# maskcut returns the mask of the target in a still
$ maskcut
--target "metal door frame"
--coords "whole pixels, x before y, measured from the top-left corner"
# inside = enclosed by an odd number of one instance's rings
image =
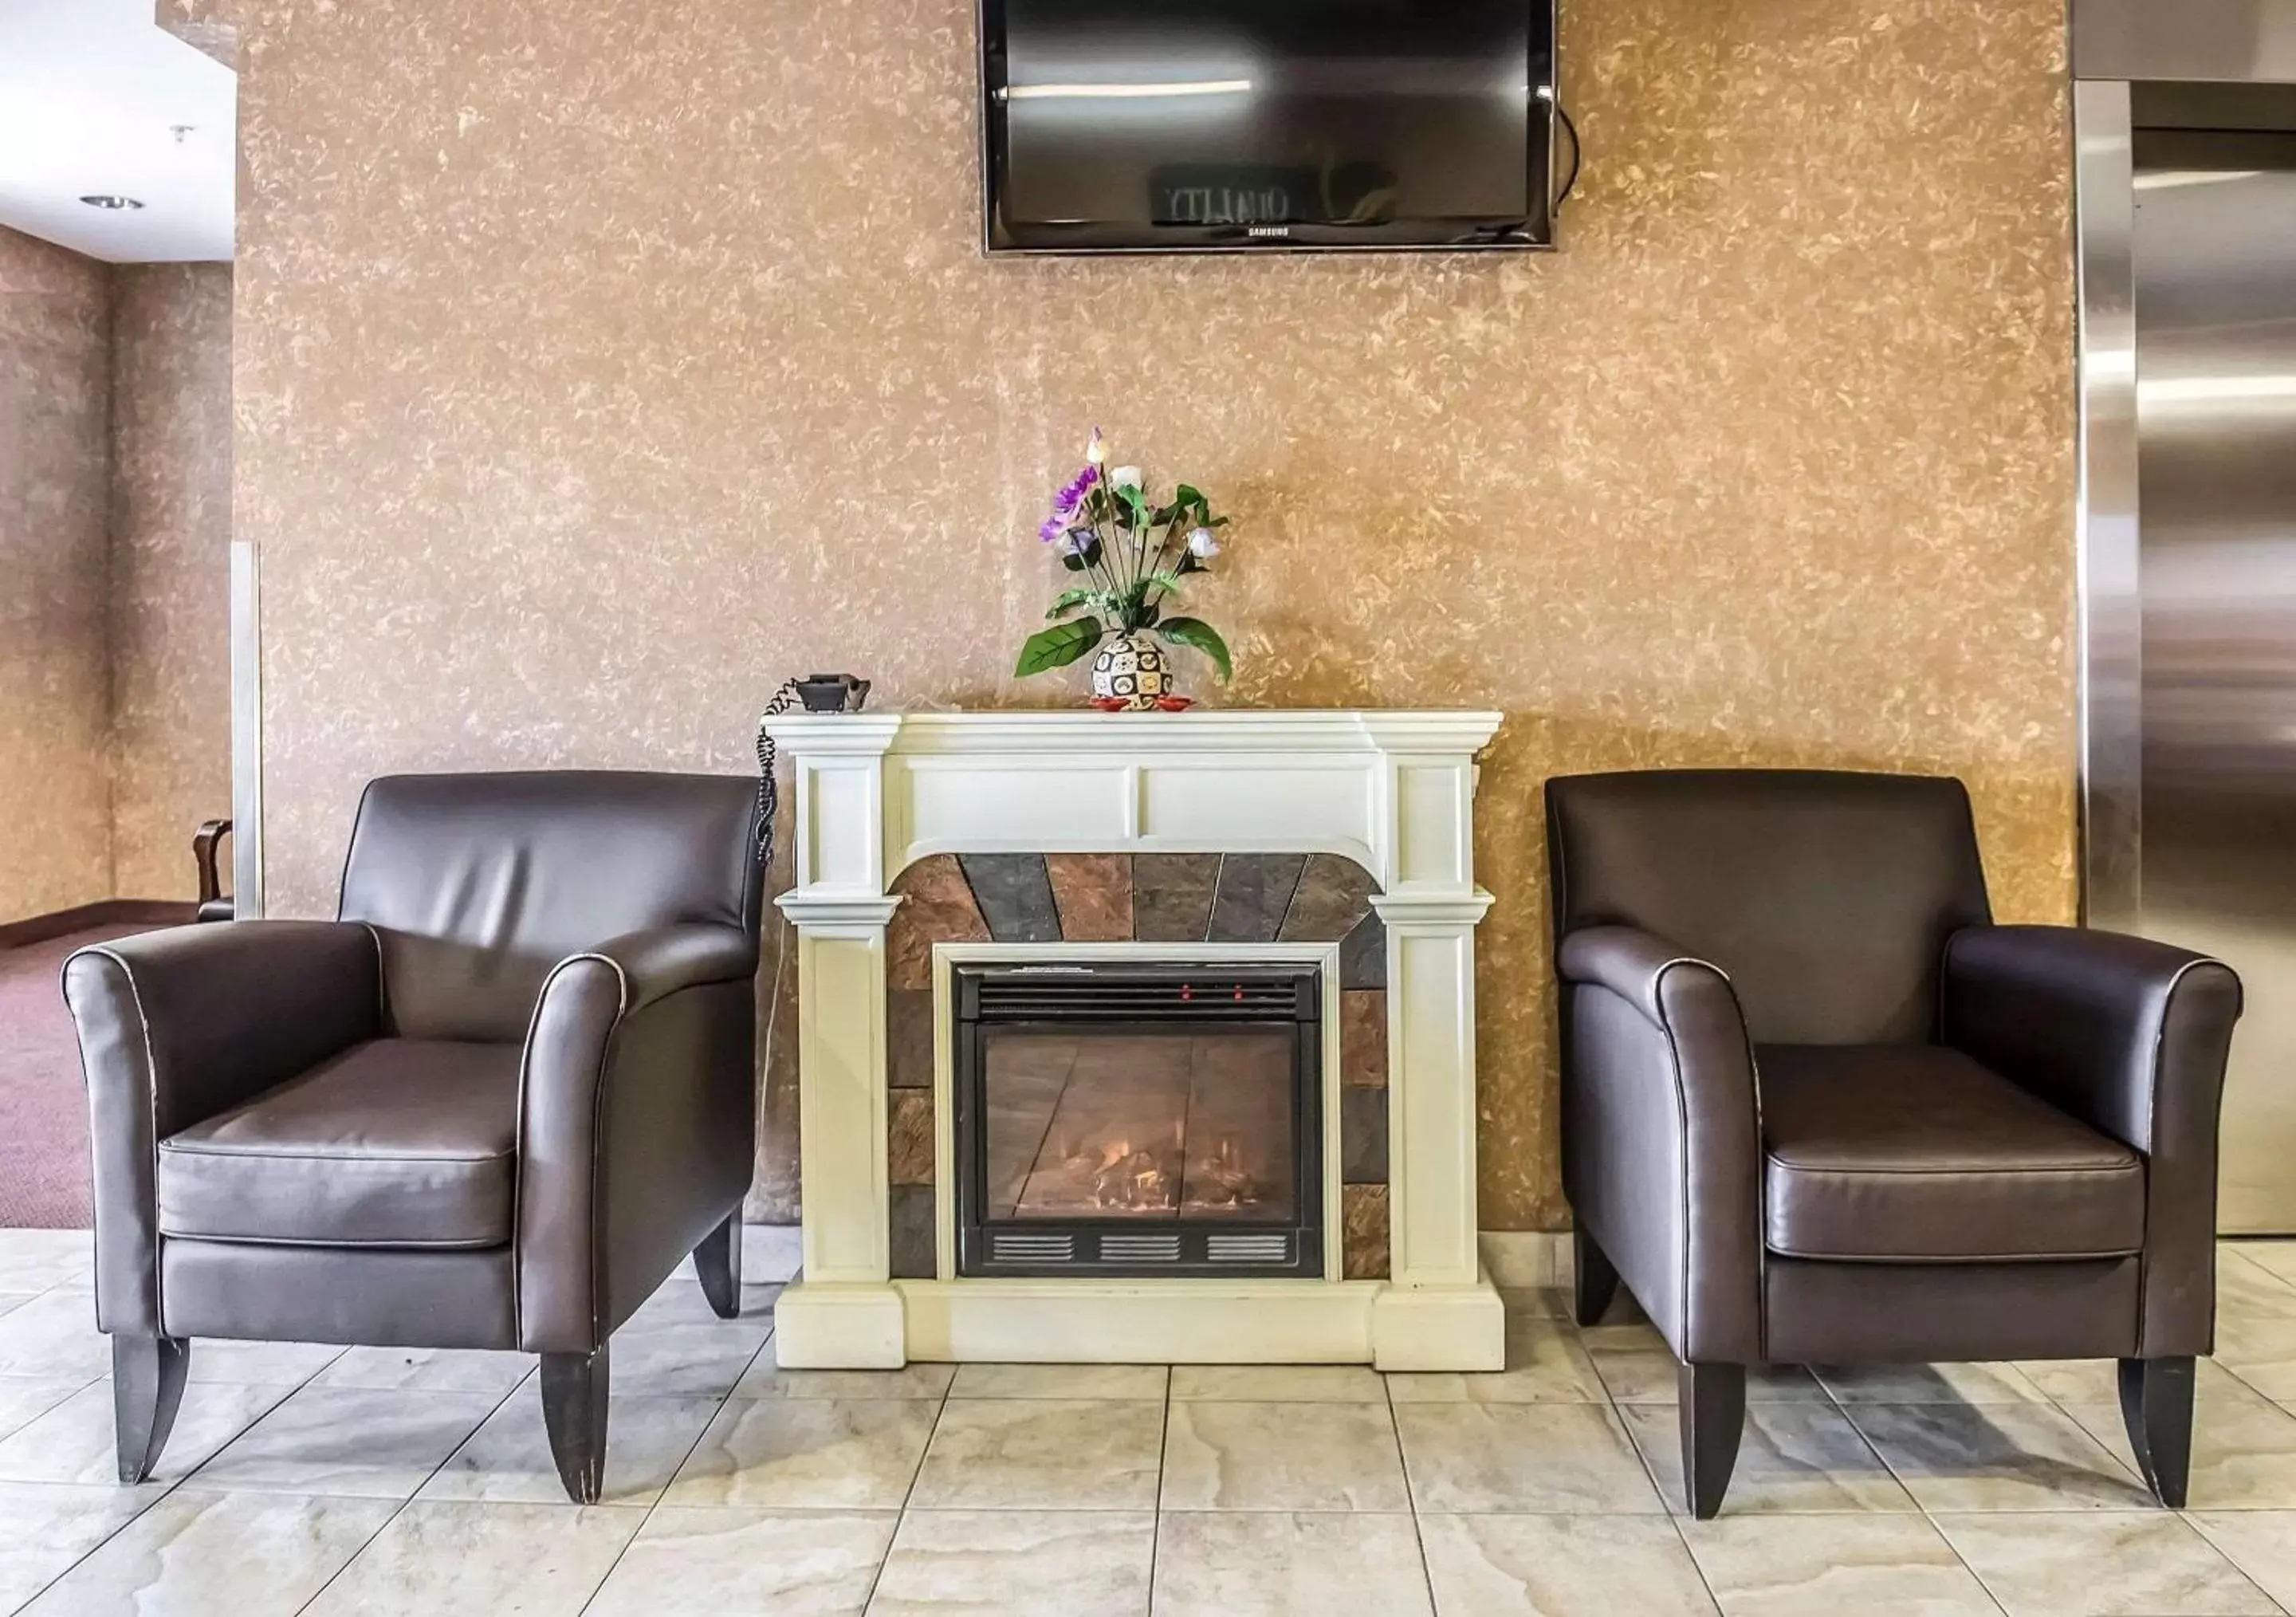
[[[2137,82],[2296,83],[2296,0],[2185,0],[2169,7],[2153,0],[2073,0],[2070,17],[2078,304],[2079,492],[2077,508],[2079,812],[2082,918],[2089,925],[2135,932],[2140,920],[2142,866],[2141,617],[2132,86]]]

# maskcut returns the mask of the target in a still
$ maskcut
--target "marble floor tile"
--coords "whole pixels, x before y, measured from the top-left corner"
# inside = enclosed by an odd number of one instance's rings
[[[957,1366],[914,1361],[898,1370],[783,1370],[775,1359],[775,1342],[767,1340],[734,1388],[733,1397],[743,1399],[939,1399],[949,1392]]]
[[[527,1384],[510,1395],[418,1491],[420,1498],[569,1504],[548,1447],[538,1384]],[[605,1469],[601,1506],[643,1506],[656,1502],[713,1418],[719,1402],[710,1398],[610,1398]]]
[[[521,1613],[522,1617],[577,1617],[642,1524],[639,1512],[599,1507],[568,1508],[521,1504],[416,1501],[406,1505],[307,1609],[309,1617],[436,1617],[441,1613]]]
[[[538,1356],[507,1350],[450,1350],[354,1347],[341,1352],[312,1377],[311,1384],[320,1387],[368,1390],[422,1390],[505,1395],[537,1371]]]
[[[1832,1405],[1779,1403],[1750,1406],[1723,1511],[1729,1514],[1792,1513],[1914,1512],[1916,1504],[1846,1416]],[[1620,1411],[1670,1510],[1679,1513],[1685,1508],[1677,1408],[1636,1404]]]
[[[2259,1240],[2230,1243],[2224,1249],[2292,1285],[2296,1286],[2296,1240]]]
[[[483,1394],[306,1388],[290,1396],[195,1473],[200,1488],[346,1495],[406,1499],[410,1497],[491,1412],[498,1400]]]
[[[957,1367],[946,1393],[952,1398],[995,1398],[1160,1399],[1165,1396],[1170,1370],[1161,1365],[1070,1365],[972,1363]]]
[[[1413,1497],[1418,1510],[1442,1513],[1661,1514],[1665,1510],[1630,1440],[1608,1407],[1578,1404],[1398,1404],[1394,1412]]]
[[[906,1501],[934,1425],[938,1405],[914,1399],[732,1399],[720,1409],[662,1497],[668,1505],[853,1510],[898,1509]]]
[[[1890,1613],[1906,1617],[2000,1617],[1999,1608],[1933,1525],[1919,1515],[1838,1515],[1808,1517],[1753,1516],[1681,1524],[1681,1531],[1724,1617],[1844,1617],[1849,1613]]]
[[[776,1511],[750,1508],[662,1506],[651,1514],[585,1612],[585,1617],[861,1617],[899,1518],[895,1512]]]
[[[1252,1402],[1387,1402],[1387,1384],[1380,1374],[1362,1365],[1292,1366],[1213,1365],[1184,1365],[1172,1367],[1169,1395],[1176,1400],[1226,1400]]]
[[[2236,1509],[2296,1510],[2296,1416],[2228,1377],[2201,1389],[2196,1393],[2188,1503],[2194,1509]],[[2111,1403],[2075,1403],[2062,1408],[2125,1466],[2136,1469],[2118,1400]]]
[[[91,1293],[59,1288],[43,1293],[0,1317],[0,1375],[86,1382],[109,1373],[111,1360],[107,1339],[96,1329]]]
[[[1423,1515],[1419,1524],[1428,1573],[1441,1617],[1712,1617],[1716,1610],[1695,1564],[1671,1523],[1657,1518],[1630,1515]]]
[[[94,1255],[93,1235],[89,1230],[0,1229],[0,1293],[38,1293],[53,1286],[91,1279]]]
[[[1508,1317],[1534,1317],[1559,1320],[1570,1319],[1573,1305],[1572,1295],[1569,1286],[1547,1286],[1498,1287],[1503,1304]]]
[[[2236,1377],[2258,1391],[2276,1400],[2296,1401],[2296,1318],[2273,1316],[2235,1317],[2228,1312],[2219,1317],[2215,1360]],[[4,1334],[11,1321],[0,1318],[0,1334]]]
[[[1411,1507],[1390,1412],[1385,1406],[1363,1403],[1259,1403],[1175,1400],[1169,1408],[1165,1441],[1160,1505],[1165,1510],[1408,1511]]]
[[[1155,1400],[952,1400],[944,1406],[909,1503],[915,1508],[1123,1510],[1155,1507],[1165,1405]]]
[[[2296,1612],[2296,1511],[2248,1511],[2214,1512],[2195,1509],[2185,1518],[2260,1588],[2286,1609]]]
[[[1845,1410],[1923,1509],[1934,1511],[2037,1511],[2150,1508],[2154,1503],[2136,1475],[2095,1442],[2070,1416],[2052,1407],[2027,1404],[1987,1405],[1849,1405]]]
[[[76,1377],[56,1380],[0,1376],[0,1440],[4,1438],[65,1400],[87,1384]]]
[[[1933,1518],[1938,1528],[2011,1617],[2276,1617],[2276,1604],[2192,1527],[2171,1513],[2076,1512],[2007,1515],[1942,1514]]]
[[[25,1617],[293,1617],[390,1519],[398,1506],[389,1500],[211,1492],[180,1488],[157,1502],[50,1587],[26,1611]]]
[[[1150,1512],[990,1512],[912,1510],[904,1515],[867,1610],[870,1617],[939,1617],[993,1613],[998,1617],[1147,1617],[1157,1517]]]
[[[1390,1397],[1396,1402],[1447,1401],[1527,1402],[1604,1402],[1604,1383],[1574,1328],[1544,1317],[1510,1317],[1506,1332],[1506,1368],[1496,1373],[1398,1373],[1386,1377]]]
[[[1838,1402],[1896,1404],[1959,1403],[1974,1405],[2047,1401],[2047,1395],[2013,1363],[1965,1362],[1842,1367],[1812,1367],[1812,1373]]]
[[[1657,1347],[1595,1346],[1588,1351],[1610,1398],[1620,1403],[1674,1405],[1678,1401],[1677,1361],[1662,1342]],[[1747,1399],[1750,1403],[1781,1402],[1830,1403],[1828,1393],[1807,1370],[1798,1366],[1755,1367],[1747,1375]]]
[[[1155,1557],[1154,1610],[1157,1617],[1433,1617],[1434,1610],[1413,1518],[1407,1514],[1237,1513],[1168,1513],[1160,1518]]]
[[[12,1612],[148,1507],[159,1495],[147,1490],[0,1482],[0,1612]]]
[[[772,1330],[772,1313],[747,1301],[743,1313],[732,1320],[720,1319],[710,1311],[698,1285],[672,1279],[611,1334],[610,1357],[612,1391],[626,1395],[723,1397],[732,1391],[759,1354]]]
[[[340,1358],[347,1350],[339,1345],[201,1338],[193,1340],[187,1375],[187,1382],[298,1386]]]
[[[2062,1405],[2116,1402],[2118,1399],[2118,1363],[2112,1359],[2085,1359],[2081,1360],[2019,1361],[2014,1367],[2050,1399]],[[2200,1398],[2206,1398],[2219,1389],[2245,1386],[2213,1358],[2196,1360],[2196,1385]]]
[[[118,1480],[112,1383],[108,1379],[89,1384],[0,1442],[0,1480],[112,1486]],[[150,1480],[162,1484],[180,1482],[288,1397],[293,1388],[208,1383],[186,1385],[169,1437]]]
[[[0,1317],[30,1301],[40,1293],[33,1292],[16,1293],[12,1292],[0,1292]]]

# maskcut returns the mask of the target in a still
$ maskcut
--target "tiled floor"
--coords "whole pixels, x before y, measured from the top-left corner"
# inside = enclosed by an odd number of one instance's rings
[[[496,1613],[604,1617],[1673,1617],[1904,1613],[2024,1617],[2296,1613],[2296,1243],[2226,1248],[2219,1361],[2203,1368],[2192,1510],[2160,1511],[2134,1479],[2106,1364],[1777,1372],[1760,1379],[1726,1514],[1710,1524],[1680,1519],[1671,1364],[1646,1326],[1572,1329],[1547,1293],[1512,1298],[1510,1369],[1488,1375],[1381,1376],[1363,1368],[923,1366],[887,1373],[781,1373],[770,1344],[774,1285],[752,1285],[742,1318],[719,1322],[680,1276],[617,1337],[607,1503],[583,1510],[564,1503],[547,1458],[529,1362],[514,1355],[203,1343],[161,1472],[139,1489],[112,1485],[106,1360],[90,1319],[85,1235],[0,1231],[0,1613],[158,1617]]]

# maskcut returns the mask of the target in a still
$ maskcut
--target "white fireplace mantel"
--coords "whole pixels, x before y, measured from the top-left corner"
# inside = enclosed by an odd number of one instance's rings
[[[1059,712],[793,715],[769,721],[795,780],[795,884],[777,903],[797,927],[803,1276],[776,1303],[778,1356],[784,1367],[894,1367],[913,1358],[1373,1363],[1385,1369],[1497,1369],[1503,1362],[1503,1313],[1477,1254],[1473,933],[1491,899],[1472,880],[1474,756],[1497,730],[1497,713],[1322,710],[1226,710],[1164,715]],[[889,1278],[885,926],[900,900],[887,887],[909,863],[939,852],[1324,852],[1352,858],[1374,875],[1388,937],[1390,1279],[1379,1280]]]

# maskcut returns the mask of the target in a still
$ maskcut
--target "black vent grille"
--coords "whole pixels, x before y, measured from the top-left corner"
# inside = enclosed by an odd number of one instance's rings
[[[1062,1020],[1127,1022],[1315,1020],[1317,1010],[1313,993],[1303,991],[1298,973],[1271,976],[1209,971],[1200,974],[1151,976],[1056,968],[1039,972],[1019,968],[966,976],[965,986],[978,997],[971,1009],[982,1021],[1007,1022]]]

